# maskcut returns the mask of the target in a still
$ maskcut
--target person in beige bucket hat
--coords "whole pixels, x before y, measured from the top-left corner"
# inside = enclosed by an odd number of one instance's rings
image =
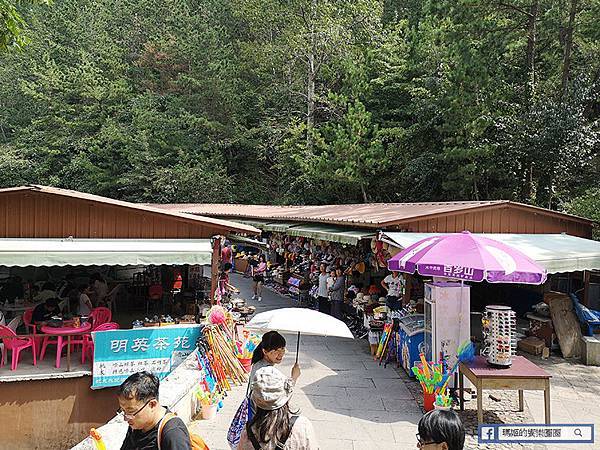
[[[272,411],[280,408],[288,402],[292,394],[294,384],[292,380],[286,377],[277,369],[272,366],[257,370],[252,385],[251,398],[257,407],[268,411]]]
[[[279,370],[272,366],[267,366],[257,370],[252,383],[251,399],[256,407],[255,414],[242,433],[237,450],[319,450],[313,426],[308,418],[291,411],[289,401],[292,395],[294,386],[293,380],[282,374]]]

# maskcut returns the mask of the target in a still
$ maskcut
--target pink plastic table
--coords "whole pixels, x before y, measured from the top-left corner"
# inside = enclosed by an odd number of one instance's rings
[[[512,365],[508,368],[495,368],[489,365],[483,356],[476,356],[473,361],[459,364],[459,381],[460,409],[464,411],[464,375],[477,387],[477,405],[478,423],[483,423],[482,393],[483,389],[510,390],[517,390],[519,397],[519,411],[523,411],[523,390],[544,390],[545,417],[546,423],[550,424],[550,381],[551,375],[524,357],[518,356],[513,357]]]
[[[56,368],[60,368],[60,363],[64,337],[70,335],[84,333],[87,331],[91,330],[91,323],[86,323],[78,327],[62,327],[58,328],[54,327],[46,326],[41,327],[41,332],[44,334],[53,335],[57,336],[57,340],[56,363]],[[46,350],[44,348],[47,344],[48,336],[44,337],[44,342],[42,350]],[[43,353],[40,357],[43,357]]]

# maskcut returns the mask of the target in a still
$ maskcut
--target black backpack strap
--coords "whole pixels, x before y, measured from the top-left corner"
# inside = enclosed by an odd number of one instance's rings
[[[284,449],[285,445],[291,434],[295,423],[299,416],[295,415],[293,415],[290,420],[290,423],[289,430],[288,434],[283,441],[284,442],[278,442],[276,448],[282,450]]]
[[[256,437],[252,431],[249,423],[246,426],[247,435],[255,450],[260,450],[261,447]]]

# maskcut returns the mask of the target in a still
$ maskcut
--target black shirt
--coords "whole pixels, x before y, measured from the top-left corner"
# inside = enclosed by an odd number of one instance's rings
[[[33,312],[32,317],[32,323],[45,322],[50,321],[51,317],[56,315],[60,313],[60,311],[58,308],[52,311],[48,311],[46,308],[45,303],[43,303],[37,306],[36,306]]]
[[[186,426],[182,420],[177,417],[172,417],[164,426],[162,430],[162,435],[161,450],[191,450],[190,437]],[[157,439],[160,422],[157,425],[147,432],[140,430],[134,430],[129,427],[125,438],[122,445],[121,450],[154,450],[158,449]]]

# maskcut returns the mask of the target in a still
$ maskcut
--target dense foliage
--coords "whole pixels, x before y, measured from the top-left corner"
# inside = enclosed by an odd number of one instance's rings
[[[597,213],[600,165],[600,0],[287,0],[60,0],[49,7],[34,1],[21,14],[29,42],[22,50],[0,53],[0,186],[31,182],[64,187],[135,201],[305,203],[511,199],[582,214]]]

